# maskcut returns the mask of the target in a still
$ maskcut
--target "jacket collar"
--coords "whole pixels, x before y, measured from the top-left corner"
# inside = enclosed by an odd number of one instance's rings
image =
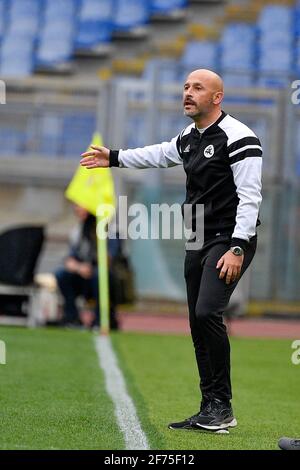
[[[215,132],[218,125],[226,116],[228,114],[226,113],[222,110],[221,109],[221,114],[219,118],[211,125],[204,131],[202,135],[210,134]],[[194,133],[199,136],[199,132],[196,127],[196,124],[195,127],[193,129]]]

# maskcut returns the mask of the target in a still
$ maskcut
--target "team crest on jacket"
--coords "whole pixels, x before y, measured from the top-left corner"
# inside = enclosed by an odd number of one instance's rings
[[[207,158],[211,158],[214,154],[214,147],[211,143],[211,145],[208,145],[204,150],[204,156]]]

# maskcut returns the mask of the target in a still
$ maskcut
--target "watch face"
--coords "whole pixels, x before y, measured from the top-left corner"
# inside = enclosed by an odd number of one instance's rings
[[[232,251],[235,255],[239,256],[243,254],[243,251],[241,247],[235,246],[237,247],[233,247]]]

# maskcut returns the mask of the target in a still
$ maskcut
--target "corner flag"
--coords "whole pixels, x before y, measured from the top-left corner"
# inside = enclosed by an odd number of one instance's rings
[[[99,315],[101,327],[101,332],[105,334],[109,333],[109,313],[110,309],[109,302],[108,269],[107,244],[107,239],[104,226],[103,222],[104,218],[108,223],[114,214],[116,204],[113,180],[110,168],[96,168],[91,171],[79,166],[74,175],[64,195],[74,203],[84,208],[89,212],[97,217],[97,242],[98,264],[98,274],[100,309]],[[98,132],[94,133],[91,145],[99,146],[103,146],[102,137]],[[100,210],[102,205],[105,210]],[[99,233],[98,227],[103,232]]]
[[[110,168],[96,168],[91,171],[79,166],[74,175],[65,193],[66,197],[73,202],[85,208],[89,212],[96,216],[100,206],[104,204],[107,205],[111,205],[114,209],[116,205],[115,199],[114,186]],[[102,137],[98,132],[94,133],[91,145],[99,146],[103,145]],[[107,216],[109,220],[113,214],[109,214]]]

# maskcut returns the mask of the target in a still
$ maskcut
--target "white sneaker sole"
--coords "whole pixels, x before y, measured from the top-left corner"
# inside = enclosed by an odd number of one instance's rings
[[[227,423],[223,423],[219,425],[201,425],[197,423],[195,424],[201,429],[206,429],[212,431],[227,430],[228,428],[232,428],[237,426],[237,420],[234,418],[233,420]]]

